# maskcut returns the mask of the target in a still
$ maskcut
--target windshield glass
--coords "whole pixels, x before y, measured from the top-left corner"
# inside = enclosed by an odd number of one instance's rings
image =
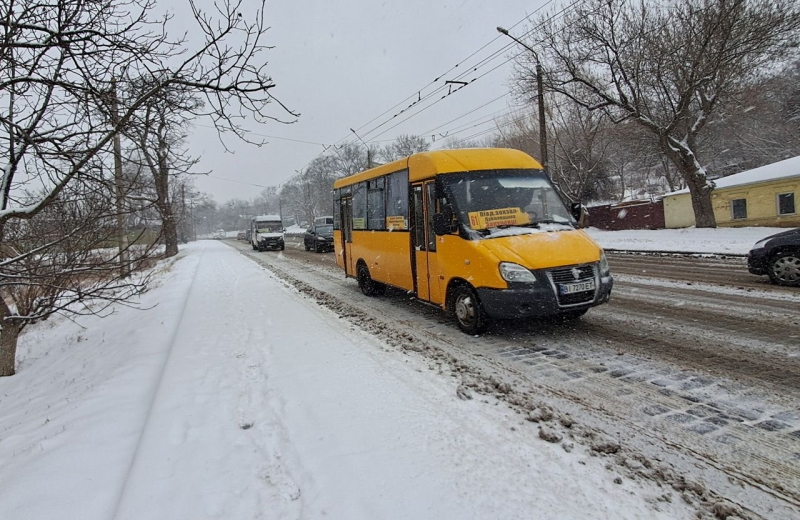
[[[258,232],[263,233],[277,233],[281,232],[282,227],[281,223],[277,222],[257,222],[257,228]]]
[[[571,228],[574,221],[549,180],[541,170],[498,170],[447,175],[440,177],[462,225],[470,229],[481,231],[490,231],[497,228],[520,227],[538,227],[542,224],[560,224]]]
[[[324,235],[332,235],[333,228],[332,224],[327,226],[317,226],[316,229],[317,234]]]

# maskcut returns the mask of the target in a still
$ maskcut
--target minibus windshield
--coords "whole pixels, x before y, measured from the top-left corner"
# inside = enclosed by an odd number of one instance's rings
[[[498,236],[497,230],[510,229],[502,234],[514,234],[515,229],[521,232],[530,232],[519,228],[556,230],[561,229],[572,229],[575,221],[566,208],[549,180],[541,170],[496,170],[445,175],[438,177],[444,186],[462,225],[469,229],[481,232],[487,236]]]
[[[257,222],[257,231],[260,233],[277,233],[281,232],[282,227],[281,223]]]

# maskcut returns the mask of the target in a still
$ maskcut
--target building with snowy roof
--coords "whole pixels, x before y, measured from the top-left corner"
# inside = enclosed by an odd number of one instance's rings
[[[800,156],[785,160],[715,180],[716,187],[712,193],[712,203],[717,225],[728,227],[759,226],[788,227],[800,226],[800,214],[798,214],[798,204],[800,200]],[[668,194],[663,197],[665,223],[666,228],[680,228],[694,226],[695,220],[689,190],[685,189]]]

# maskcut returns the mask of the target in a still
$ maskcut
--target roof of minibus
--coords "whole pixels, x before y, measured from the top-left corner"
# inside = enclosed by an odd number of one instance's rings
[[[518,150],[501,148],[468,148],[466,149],[452,149],[423,152],[352,175],[335,181],[333,188],[337,188],[408,168],[410,169],[410,182],[429,178],[437,174],[498,169],[542,169],[541,165],[530,156]]]

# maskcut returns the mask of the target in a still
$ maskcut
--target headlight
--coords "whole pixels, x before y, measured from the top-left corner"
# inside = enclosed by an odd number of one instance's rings
[[[605,254],[602,250],[599,262],[599,266],[601,275],[608,275],[610,271],[609,265]]]
[[[532,272],[520,265],[514,263],[504,262],[499,263],[499,270],[502,278],[509,282],[536,283],[536,279]]]
[[[769,240],[769,238],[765,238],[755,243],[752,249],[762,249]]]

